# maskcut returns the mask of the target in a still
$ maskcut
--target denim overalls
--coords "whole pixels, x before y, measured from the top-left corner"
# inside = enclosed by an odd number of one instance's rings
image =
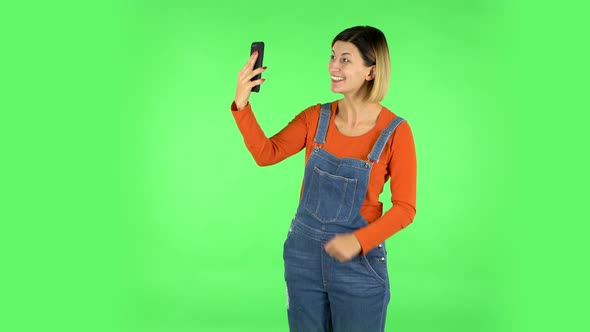
[[[397,116],[381,134],[366,160],[350,158],[338,158],[322,148],[325,141],[331,114],[330,103],[321,105],[319,123],[314,141],[315,147],[306,164],[303,191],[296,214],[292,221],[284,247],[285,278],[287,286],[287,306],[290,331],[299,332],[333,331],[338,332],[371,332],[384,330],[386,311],[390,296],[385,247],[382,243],[364,255],[359,255],[347,262],[341,263],[327,254],[323,247],[337,233],[350,233],[369,224],[359,213],[366,196],[369,177],[373,164],[378,161],[384,147],[392,133],[403,119]]]

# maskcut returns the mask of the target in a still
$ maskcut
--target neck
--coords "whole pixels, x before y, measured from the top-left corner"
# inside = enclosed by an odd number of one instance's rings
[[[367,123],[373,123],[375,122],[382,107],[379,103],[371,103],[364,100],[364,98],[357,96],[346,96],[338,102],[338,115],[347,125],[354,126]]]

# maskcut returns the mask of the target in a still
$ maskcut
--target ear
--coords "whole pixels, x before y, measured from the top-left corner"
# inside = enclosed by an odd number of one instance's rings
[[[365,81],[370,81],[374,79],[375,79],[375,67],[377,66],[373,65],[369,67],[369,71],[365,79],[367,80]]]

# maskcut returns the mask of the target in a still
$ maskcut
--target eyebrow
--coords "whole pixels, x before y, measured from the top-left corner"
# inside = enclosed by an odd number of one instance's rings
[[[342,53],[340,54],[342,55],[352,55],[352,54],[346,51]],[[334,49],[333,51],[332,49],[332,53],[335,53]]]

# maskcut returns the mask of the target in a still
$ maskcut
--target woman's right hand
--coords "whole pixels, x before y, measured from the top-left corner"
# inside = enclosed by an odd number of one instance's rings
[[[234,101],[238,110],[242,109],[247,105],[251,91],[254,86],[262,84],[266,79],[262,79],[251,81],[253,77],[265,71],[268,67],[261,67],[254,70],[253,69],[256,60],[258,56],[258,52],[256,50],[250,57],[247,63],[241,70],[238,75],[238,79],[235,97]]]

